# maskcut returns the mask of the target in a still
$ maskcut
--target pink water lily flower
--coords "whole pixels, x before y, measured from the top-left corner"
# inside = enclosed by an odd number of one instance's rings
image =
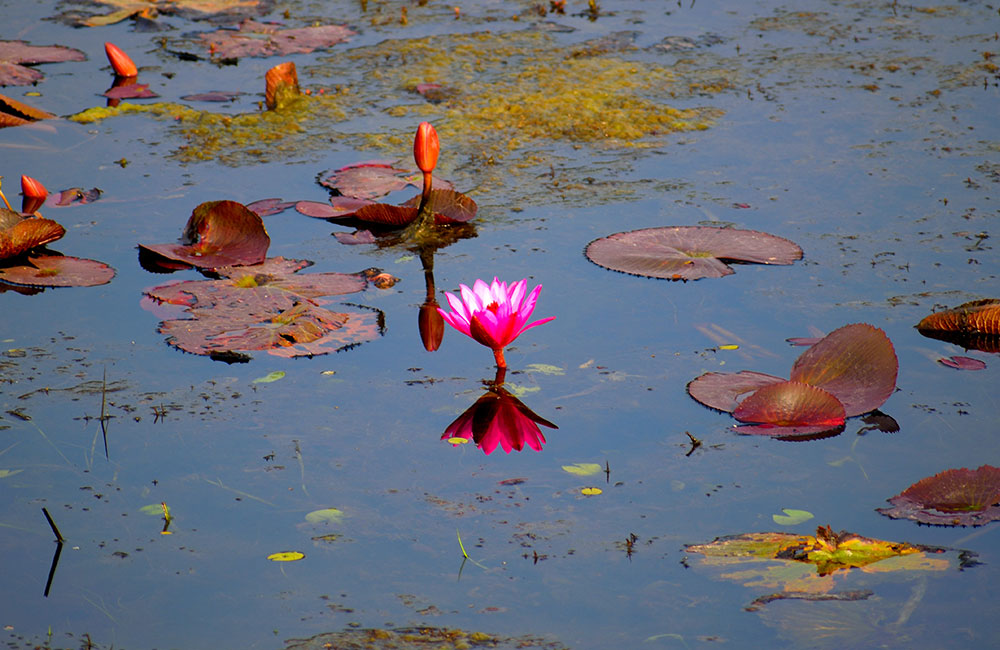
[[[535,306],[542,285],[536,286],[530,293],[526,293],[527,280],[524,279],[509,286],[495,277],[490,286],[478,278],[471,289],[465,285],[460,285],[461,299],[450,293],[445,294],[453,312],[437,309],[444,319],[459,331],[493,350],[498,368],[506,368],[503,349],[526,330],[554,319],[555,317],[544,318],[528,324],[528,320]]]

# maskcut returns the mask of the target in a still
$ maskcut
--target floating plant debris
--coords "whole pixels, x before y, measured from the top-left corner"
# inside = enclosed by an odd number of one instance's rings
[[[899,364],[891,342],[882,330],[867,324],[851,324],[835,330],[803,352],[793,365],[790,380],[751,371],[732,373],[705,373],[687,385],[689,395],[706,406],[733,414],[737,419],[750,425],[737,427],[738,432],[783,437],[808,436],[842,428],[844,419],[873,411],[883,404],[894,391]]]
[[[588,259],[603,267],[630,274],[672,280],[694,280],[709,277],[722,277],[735,272],[722,260],[788,265],[802,258],[802,249],[789,240],[758,231],[698,226],[652,228],[618,233],[591,242],[584,251]]]
[[[85,61],[87,57],[82,51],[59,45],[41,46],[31,45],[24,41],[17,40],[13,41],[0,40],[0,86],[20,86],[34,84],[44,79],[44,74],[26,66],[35,64],[71,61]]]
[[[895,519],[906,518],[922,523],[945,526],[981,526],[995,520],[1000,520],[1000,468],[984,465],[975,470],[964,468],[947,470],[923,479],[912,485],[897,496],[888,499],[892,507],[875,509],[880,513]]]
[[[180,244],[139,245],[141,251],[173,261],[200,268],[210,269],[234,265],[251,265],[263,263],[270,241],[260,216],[240,203],[225,200],[202,203],[195,208],[184,230]]]

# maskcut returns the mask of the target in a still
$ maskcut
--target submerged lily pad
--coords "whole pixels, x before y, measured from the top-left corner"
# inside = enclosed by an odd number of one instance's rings
[[[180,244],[139,245],[140,249],[167,259],[200,268],[211,269],[234,265],[253,265],[263,262],[270,242],[260,216],[241,204],[233,201],[213,201],[200,204],[195,208],[185,228]]]
[[[840,433],[845,418],[870,412],[882,405],[894,391],[898,370],[898,362],[891,342],[882,330],[867,324],[851,324],[835,330],[804,351],[793,365],[790,381],[761,373],[746,371],[735,373],[706,373],[691,381],[686,388],[690,396],[710,408],[733,413],[739,420],[756,424],[736,428],[740,433],[759,434],[781,437],[798,437]]]
[[[68,256],[56,255],[40,255],[27,257],[28,264],[0,268],[0,280],[17,285],[49,287],[83,287],[107,284],[115,275],[114,269],[99,261]]]
[[[979,526],[1000,519],[1000,468],[984,465],[975,470],[964,468],[947,470],[933,476],[922,479],[888,501],[893,507],[876,509],[880,513],[893,518],[907,518],[921,523],[948,526]]]
[[[86,55],[81,51],[61,45],[41,46],[31,45],[21,40],[9,41],[0,40],[0,86],[30,85],[36,83],[44,78],[43,74],[31,68],[25,66],[34,64],[71,61],[86,61]]]
[[[213,32],[200,35],[201,44],[217,58],[263,57],[301,53],[308,53],[318,49],[324,49],[345,41],[357,33],[343,25],[321,25],[302,28],[282,28],[280,24],[258,22],[251,19],[242,20],[237,30],[224,28]]]
[[[709,277],[722,277],[735,272],[722,260],[788,265],[802,258],[802,249],[789,240],[758,231],[698,226],[680,226],[642,229],[614,234],[591,242],[584,251],[589,260],[603,267],[635,275],[673,280],[693,280]]]
[[[276,257],[260,265],[224,267],[214,270],[223,279],[174,283],[147,290],[145,294],[157,301],[186,307],[185,318],[162,321],[159,331],[168,336],[168,343],[187,352],[226,359],[233,357],[243,360],[246,352],[265,351],[278,356],[310,356],[337,351],[377,338],[381,332],[380,315],[376,311],[349,309],[336,312],[322,307],[327,301],[321,297],[358,292],[367,286],[366,275],[327,273],[295,275],[298,270],[309,266],[311,262]]]

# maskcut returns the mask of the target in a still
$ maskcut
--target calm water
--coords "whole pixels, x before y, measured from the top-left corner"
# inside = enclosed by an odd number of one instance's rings
[[[989,365],[980,372],[956,372],[935,362],[962,350],[918,335],[913,325],[936,306],[996,296],[1000,93],[984,52],[998,52],[996,8],[974,2],[893,7],[883,2],[606,3],[596,21],[581,15],[587,3],[569,2],[566,15],[539,16],[528,2],[463,4],[458,22],[449,4],[408,4],[408,25],[399,24],[400,3],[291,3],[289,25],[346,21],[361,33],[327,52],[241,61],[237,67],[182,61],[158,49],[157,40],[213,27],[171,17],[176,32],[134,32],[127,23],[81,30],[40,18],[57,13],[54,5],[1,2],[2,38],[79,47],[90,60],[37,66],[46,78],[36,88],[6,87],[3,93],[64,116],[100,103],[109,81],[102,46],[109,39],[134,55],[144,81],[166,101],[208,90],[246,90],[252,94],[214,111],[254,112],[265,70],[284,59],[296,60],[303,84],[347,84],[357,99],[341,122],[309,126],[319,146],[246,164],[185,163],[170,155],[185,141],[173,126],[140,114],[84,125],[61,120],[0,132],[0,170],[13,203],[22,172],[55,189],[98,186],[105,192],[97,203],[44,210],[68,229],[56,251],[105,261],[118,271],[108,286],[0,295],[3,382],[0,386],[0,544],[4,552],[0,623],[12,648],[50,641],[53,647],[80,647],[85,634],[100,648],[283,648],[294,640],[350,629],[423,625],[542,640],[568,648],[821,647],[959,648],[999,646],[996,524],[977,529],[929,527],[888,519],[873,510],[919,479],[947,469],[1000,462],[997,356],[971,352]],[[544,33],[556,53],[622,30],[636,31],[634,49],[597,55],[727,79],[731,85],[702,92],[680,85],[670,105],[725,111],[708,130],[668,135],[641,149],[559,139],[529,143],[495,165],[484,165],[473,140],[442,138],[441,172],[478,200],[477,235],[438,251],[434,271],[439,291],[496,275],[545,285],[535,314],[558,319],[524,335],[508,353],[512,381],[529,407],[558,425],[542,451],[485,455],[470,444],[454,448],[439,436],[494,375],[489,351],[449,330],[439,352],[424,352],[415,324],[425,288],[420,263],[408,250],[340,246],[330,233],[344,228],[289,212],[265,218],[273,254],[315,261],[310,271],[351,272],[376,265],[402,279],[395,287],[346,297],[385,312],[385,335],[348,352],[293,361],[259,354],[250,364],[228,365],[168,348],[140,298],[144,289],[198,274],[153,275],[138,266],[135,244],[174,241],[194,207],[206,200],[325,199],[317,173],[371,157],[408,159],[409,144],[372,149],[358,133],[408,135],[422,118],[447,128],[445,108],[400,117],[388,109],[423,101],[377,73],[368,54],[388,40],[485,31]],[[750,369],[784,376],[800,351],[783,340],[865,321],[886,330],[900,359],[898,390],[882,408],[901,424],[898,434],[864,433],[856,418],[835,438],[799,444],[737,436],[730,417],[693,402],[683,387],[703,371]],[[870,589],[875,595],[863,602],[777,601],[751,613],[746,605],[782,587],[727,578],[685,553],[684,546],[744,532],[779,530],[808,534],[824,524],[870,537],[969,550],[983,565],[949,570],[837,575],[835,590]],[[588,241],[625,229],[716,222],[766,231],[797,241],[806,259],[790,267],[738,266],[730,277],[680,284],[622,275],[593,265],[581,253]],[[40,508],[47,507],[67,539],[47,598],[43,594],[55,545]],[[703,46],[678,53],[649,50],[666,36],[686,36]],[[816,519],[788,528],[771,520],[783,507],[809,510]],[[606,463],[611,473],[580,478],[561,469],[573,463]],[[345,514],[336,525],[307,523],[305,514],[333,506]],[[162,519],[139,510],[162,501],[172,509],[171,535],[161,535]],[[300,562],[270,563],[269,553],[305,552]],[[107,447],[98,422],[106,375]],[[515,165],[525,151],[542,157],[536,168]],[[273,384],[253,381],[277,369],[287,374]],[[705,443],[690,455],[686,430]],[[604,493],[584,498],[579,489],[597,485]],[[474,563],[463,561],[456,530]]]

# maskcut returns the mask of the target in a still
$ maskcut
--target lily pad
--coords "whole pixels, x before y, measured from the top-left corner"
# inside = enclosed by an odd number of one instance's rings
[[[271,9],[273,4],[272,0],[90,0],[82,4],[86,6],[110,7],[112,11],[105,14],[99,14],[71,9],[54,18],[76,27],[87,26],[103,26],[113,24],[140,14],[145,16],[150,12],[171,15],[177,15],[196,20],[234,18],[245,16],[267,14]]]
[[[164,320],[158,330],[167,336],[169,344],[187,352],[227,359],[231,357],[244,361],[247,352],[266,351],[279,357],[312,356],[341,350],[377,338],[381,332],[380,315],[376,311],[351,309],[334,311],[322,307],[328,302],[321,297],[358,292],[367,286],[366,275],[327,273],[295,275],[297,271],[308,266],[311,262],[276,257],[260,265],[224,267],[214,270],[223,279],[174,283],[147,290],[145,294],[156,301],[185,306],[187,318]]]
[[[353,217],[358,209],[373,204],[373,201],[343,196],[335,196],[330,198],[330,203],[323,203],[312,201],[300,201],[295,204],[295,209],[300,213],[311,217],[323,219],[342,219]]]
[[[325,49],[345,41],[357,33],[343,25],[321,25],[302,28],[284,28],[279,24],[258,22],[251,19],[244,19],[236,30],[223,28],[213,32],[199,35],[201,44],[216,57],[230,59],[246,57],[263,57],[301,53],[308,53],[318,49]]]
[[[18,213],[0,207],[0,260],[11,258],[22,254],[36,248],[60,239],[65,233],[65,229],[58,223],[49,219],[39,218],[23,218]]]
[[[370,201],[409,187],[421,187],[422,177],[420,172],[408,169],[396,168],[392,161],[372,160],[349,165],[339,169],[322,172],[317,179],[320,185],[337,192],[342,196]],[[450,181],[435,177],[434,184],[436,189],[454,189]]]
[[[115,85],[102,95],[110,99],[146,99],[159,97],[158,94],[150,90],[148,84],[131,83],[127,84]],[[135,78],[128,78],[134,81]]]
[[[802,249],[789,240],[758,231],[698,226],[652,228],[618,233],[591,242],[584,251],[588,259],[602,267],[635,275],[673,280],[694,280],[709,277],[722,277],[735,272],[722,260],[788,265],[802,258]]]
[[[840,401],[828,392],[805,383],[794,381],[784,381],[762,387],[740,403],[733,412],[734,417],[742,422],[773,424],[779,426],[816,426],[835,427],[844,424],[844,408]]]
[[[275,215],[295,206],[295,202],[285,202],[278,198],[270,198],[256,201],[246,205],[247,208],[262,217]]]
[[[17,285],[49,287],[77,287],[96,286],[106,284],[115,276],[115,271],[107,264],[94,260],[58,255],[41,255],[27,257],[28,264],[0,268],[0,280]]]
[[[705,405],[717,410],[732,413],[741,402],[745,396],[765,386],[785,381],[779,377],[753,371],[741,371],[737,373],[720,373],[712,372],[706,373],[689,382],[687,389],[690,396]]]
[[[52,119],[54,115],[45,111],[35,108],[4,95],[0,94],[0,128],[4,127],[19,126],[43,119]]]
[[[44,75],[36,70],[24,66],[35,64],[70,61],[86,61],[86,55],[81,51],[61,45],[41,46],[31,45],[24,41],[17,40],[9,41],[0,40],[0,86],[11,86],[35,84],[43,79]]]
[[[934,313],[922,319],[916,327],[922,335],[962,346],[966,349],[974,349],[994,353],[1000,352],[1000,299],[984,299],[965,303],[957,307]]]
[[[938,363],[953,368],[961,370],[980,370],[985,369],[987,364],[984,361],[964,356],[950,356],[952,357],[938,359]]]
[[[234,265],[253,265],[263,262],[270,242],[260,216],[241,204],[233,201],[210,201],[196,207],[185,228],[180,244],[139,245],[140,249],[167,259],[200,268],[211,269]]]
[[[984,465],[975,470],[964,468],[947,470],[933,476],[922,479],[888,501],[893,507],[876,509],[880,513],[893,518],[907,518],[921,523],[948,526],[979,526],[1000,519],[1000,468]]]

